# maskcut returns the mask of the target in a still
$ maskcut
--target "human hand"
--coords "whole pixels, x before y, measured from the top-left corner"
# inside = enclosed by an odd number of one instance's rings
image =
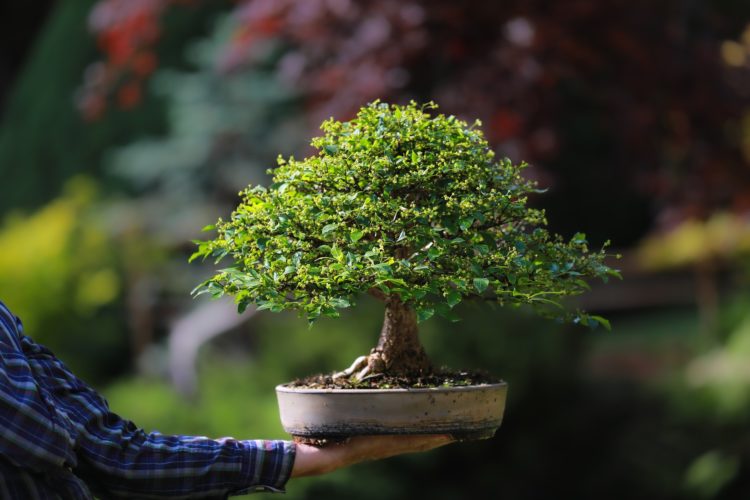
[[[453,436],[442,434],[431,435],[391,435],[359,436],[353,437],[342,443],[321,447],[298,443],[296,447],[296,456],[291,477],[298,477],[323,474],[364,461],[382,459],[397,455],[425,451],[454,442]]]

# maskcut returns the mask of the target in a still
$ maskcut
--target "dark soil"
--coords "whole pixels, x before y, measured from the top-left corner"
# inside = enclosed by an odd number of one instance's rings
[[[500,382],[500,379],[480,371],[449,371],[445,370],[436,373],[415,378],[397,377],[380,374],[369,375],[359,382],[343,377],[334,379],[332,374],[321,374],[295,380],[285,385],[292,388],[329,389],[380,389],[413,388],[458,387],[462,386],[491,384]]]

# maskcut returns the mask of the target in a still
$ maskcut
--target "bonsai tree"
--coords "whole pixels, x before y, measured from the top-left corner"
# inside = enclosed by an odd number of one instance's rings
[[[362,377],[378,374],[400,377],[415,377],[431,373],[433,367],[418,337],[418,323],[436,314],[456,321],[454,308],[464,300],[475,299],[513,306],[528,304],[542,314],[587,325],[608,324],[603,318],[563,309],[561,299],[587,290],[586,278],[603,278],[619,273],[604,264],[604,249],[591,253],[581,232],[568,241],[547,231],[544,211],[527,206],[528,194],[542,192],[521,174],[525,164],[515,165],[509,160],[495,158],[476,121],[472,126],[452,116],[428,114],[438,105],[390,105],[376,101],[362,108],[354,119],[345,123],[330,119],[321,125],[324,135],[311,140],[318,153],[302,160],[279,158],[270,187],[252,186],[240,193],[243,199],[229,220],[207,227],[218,231],[216,239],[201,242],[193,257],[233,258],[233,265],[216,273],[193,292],[233,296],[241,312],[251,303],[269,311],[298,310],[312,323],[321,316],[338,317],[340,309],[352,306],[361,294],[370,294],[383,302],[386,314],[377,346],[338,376]]]

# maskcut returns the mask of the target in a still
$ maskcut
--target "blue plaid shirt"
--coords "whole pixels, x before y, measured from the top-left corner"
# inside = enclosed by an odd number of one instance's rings
[[[290,475],[295,455],[295,445],[288,441],[245,441],[226,438],[216,440],[200,437],[163,435],[157,432],[147,433],[110,411],[104,399],[70,372],[51,352],[24,335],[20,321],[0,301],[0,498],[17,499],[92,499],[94,495],[104,498],[223,498],[229,495],[258,490],[282,491]]]

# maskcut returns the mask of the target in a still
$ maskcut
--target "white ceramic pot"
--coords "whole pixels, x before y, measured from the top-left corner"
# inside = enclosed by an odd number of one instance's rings
[[[276,387],[282,425],[290,435],[311,438],[337,438],[354,435],[391,434],[421,434],[444,433],[452,434],[458,439],[479,439],[492,437],[502,421],[507,391],[507,383],[451,387],[401,389],[318,389],[294,388],[281,385]]]

